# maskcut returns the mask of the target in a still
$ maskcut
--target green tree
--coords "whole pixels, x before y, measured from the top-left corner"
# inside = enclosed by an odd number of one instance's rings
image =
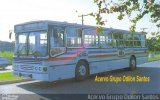
[[[103,13],[104,14],[118,13],[117,19],[121,20],[125,17],[123,16],[128,16],[130,19],[131,17],[130,22],[132,23],[130,27],[130,29],[133,33],[135,31],[136,25],[137,22],[146,15],[148,14],[149,15],[152,22],[156,24],[157,27],[160,27],[160,1],[158,0],[94,0],[94,2],[97,6],[98,7],[98,11],[90,14],[91,16],[95,17],[97,23],[95,23],[99,26],[101,26],[105,24],[105,22],[102,17]],[[134,16],[132,16],[136,13],[138,15]]]
[[[152,32],[151,35],[152,35],[148,40],[147,38],[146,45],[148,49],[148,50],[153,51],[155,51],[160,50],[160,32]]]

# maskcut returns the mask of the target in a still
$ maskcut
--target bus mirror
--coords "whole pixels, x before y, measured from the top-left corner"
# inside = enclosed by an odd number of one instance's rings
[[[12,32],[13,31],[9,30],[9,39],[13,38],[12,37]]]

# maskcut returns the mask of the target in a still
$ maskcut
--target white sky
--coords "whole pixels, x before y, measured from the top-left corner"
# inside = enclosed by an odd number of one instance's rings
[[[93,0],[1,0],[0,7],[0,40],[5,41],[11,41],[15,39],[9,40],[9,30],[13,30],[15,24],[17,24],[29,21],[38,20],[46,20],[61,21],[65,21],[73,23],[77,23],[81,24],[81,18],[78,17],[78,15],[82,14],[86,14],[91,12],[96,11],[96,4],[93,3]],[[110,27],[115,28],[129,30],[129,26],[130,26],[128,19],[126,17],[124,20],[120,21],[116,20],[117,16],[114,14],[115,15],[110,15],[105,17],[105,19],[107,19],[106,27]],[[151,27],[153,23],[149,23],[149,17],[147,16],[145,16],[142,21],[140,21],[137,25],[137,30],[135,31],[140,31],[140,28],[147,28],[149,29],[145,31],[152,31],[156,30],[156,27]],[[94,18],[88,16],[84,18],[84,24],[92,25],[96,25],[95,22]],[[78,11],[76,14],[76,10]]]

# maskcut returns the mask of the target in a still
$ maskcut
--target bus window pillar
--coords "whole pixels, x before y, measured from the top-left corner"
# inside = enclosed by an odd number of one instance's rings
[[[36,45],[35,49],[36,47],[36,51],[40,45],[40,40],[39,42],[40,38],[40,35],[38,33],[36,36],[36,42],[35,40],[36,44]]]

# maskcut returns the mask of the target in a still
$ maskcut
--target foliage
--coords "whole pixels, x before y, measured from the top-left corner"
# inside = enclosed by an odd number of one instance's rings
[[[147,48],[149,49],[147,50],[154,51],[160,51],[160,32],[154,33],[156,32],[152,33],[152,37],[148,39],[147,38],[146,44]]]
[[[147,50],[147,54],[151,54],[160,55],[160,51],[151,51]]]
[[[105,21],[103,21],[102,15],[105,14],[117,13],[119,14],[117,18],[120,20],[121,20],[125,17],[123,16],[127,16],[132,19],[130,19],[131,24],[130,29],[133,33],[135,30],[136,24],[144,15],[148,14],[150,17],[153,23],[156,23],[156,26],[159,27],[160,27],[160,2],[153,0],[94,0],[94,2],[97,6],[98,7],[98,11],[96,13],[92,13],[89,15],[94,16],[97,22],[96,24],[101,26],[105,24]],[[135,17],[134,14],[137,14]]]

